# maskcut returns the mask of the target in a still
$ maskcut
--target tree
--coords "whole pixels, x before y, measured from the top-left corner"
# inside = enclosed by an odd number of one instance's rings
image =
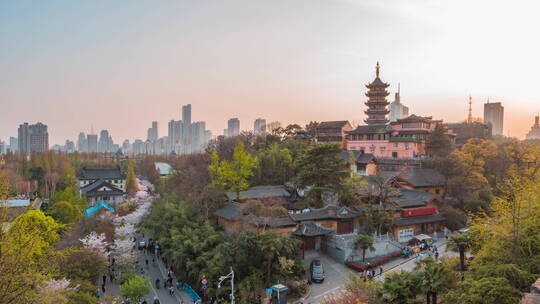
[[[338,193],[339,197],[339,201],[340,205],[347,206],[353,206],[358,205],[362,202],[362,198],[360,194],[361,190],[366,187],[366,180],[361,176],[356,174],[351,177],[347,178],[340,184]]]
[[[75,206],[69,202],[65,201],[61,201],[53,204],[48,210],[48,215],[52,216],[56,221],[62,224],[66,224],[67,225],[77,223],[81,217],[81,211]]]
[[[55,270],[55,265],[48,262],[53,254],[51,244],[57,241],[59,238],[58,230],[62,227],[50,217],[37,210],[31,210],[19,216],[12,221],[8,229],[3,231],[0,235],[0,284],[0,303],[31,303],[36,295],[34,288],[45,278],[49,277]]]
[[[215,184],[223,185],[228,191],[235,192],[237,195],[237,199],[240,199],[240,192],[249,188],[249,178],[253,175],[253,171],[257,166],[255,159],[244,151],[244,145],[242,142],[238,142],[234,149],[233,156],[231,161],[224,160],[220,161],[216,152],[211,153],[212,162],[209,168],[210,173]]]
[[[445,292],[450,289],[455,282],[455,276],[441,264],[438,264],[433,258],[426,258],[416,262],[417,263],[414,270],[422,290],[426,295],[426,304],[437,304],[437,295]]]
[[[465,255],[466,251],[470,244],[470,238],[468,234],[464,233],[460,234],[455,234],[450,236],[450,241],[449,245],[450,245],[448,248],[454,251],[458,251],[460,256],[460,271],[464,271],[466,270],[465,259]]]
[[[288,181],[292,176],[294,174],[292,156],[289,150],[285,148],[281,148],[278,143],[272,143],[269,148],[261,151],[257,154],[258,168],[257,179],[259,184],[282,184]]]
[[[148,277],[141,275],[135,275],[120,286],[120,290],[124,296],[131,299],[131,303],[136,303],[138,299],[150,292],[151,286]]]
[[[348,172],[343,161],[340,156],[341,148],[339,145],[331,143],[325,143],[310,146],[300,155],[295,164],[298,169],[298,173],[296,177],[296,183],[301,187],[312,187],[309,194],[316,204],[321,202],[320,194],[324,191],[333,190],[335,191],[344,178],[348,177]]]
[[[126,181],[126,188],[127,192],[131,195],[138,191],[138,187],[136,179],[135,169],[135,165],[133,161],[134,160],[129,160],[128,163],[128,167]]]
[[[80,280],[92,282],[93,284],[97,284],[100,275],[105,271],[107,263],[106,259],[96,252],[85,248],[69,248],[60,252],[61,273],[68,278],[75,281],[80,281]]]
[[[513,304],[518,303],[521,297],[521,292],[511,286],[505,278],[489,278],[481,278],[480,280],[468,279],[459,285],[457,289],[450,291],[445,298],[445,303],[456,304]]]
[[[442,124],[438,124],[428,137],[426,143],[426,148],[429,155],[437,157],[447,157],[452,151],[453,147],[452,142],[450,138],[446,132],[446,128]]]
[[[365,253],[367,249],[374,251],[375,249],[373,246],[374,241],[372,237],[369,236],[364,234],[360,234],[357,238],[354,245],[355,245],[355,249],[359,249],[358,248],[362,249],[362,261],[365,261]]]
[[[377,291],[377,293],[384,303],[391,304],[409,304],[411,300],[415,299],[420,290],[418,283],[416,279],[412,273],[404,271],[393,273],[386,277],[384,282],[381,287]]]

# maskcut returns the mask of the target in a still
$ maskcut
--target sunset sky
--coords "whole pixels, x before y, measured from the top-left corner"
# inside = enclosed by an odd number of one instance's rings
[[[222,134],[228,118],[239,117],[242,129],[253,129],[253,119],[261,117],[268,121],[305,124],[311,120],[347,120],[359,122],[364,119],[365,84],[373,78],[375,62],[380,61],[382,79],[390,83],[392,94],[401,82],[402,101],[413,113],[453,122],[465,119],[467,114],[467,97],[473,95],[473,115],[481,118],[485,99],[504,102],[505,110],[505,134],[522,138],[530,128],[540,107],[540,5],[539,1],[427,0],[328,0],[208,1],[204,0],[146,1],[127,0],[101,1],[0,1],[0,140],[16,136],[19,123],[41,121],[49,126],[50,144],[62,143],[67,139],[75,140],[80,131],[108,129],[117,144],[125,139],[146,138],[146,130],[154,119],[160,122],[160,136],[166,135],[167,121],[181,119],[181,105],[192,103],[192,120],[204,120],[215,135]]]

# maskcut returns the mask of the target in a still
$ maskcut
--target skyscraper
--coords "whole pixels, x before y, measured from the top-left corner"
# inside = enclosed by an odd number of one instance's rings
[[[492,135],[503,135],[504,108],[500,102],[494,103],[490,103],[488,98],[488,102],[484,104],[484,123],[491,124],[492,128]]]
[[[228,120],[227,136],[229,137],[238,136],[240,133],[240,122],[238,118],[232,118]]]
[[[192,146],[192,133],[191,128],[192,130],[191,115],[191,104],[186,105],[182,106],[182,135],[181,139],[182,149],[183,153],[191,153],[193,149]]]
[[[45,152],[49,149],[48,137],[48,133],[47,126],[39,122],[33,125],[26,123],[19,126],[18,133],[19,149],[20,153],[26,153],[30,154],[34,152],[40,153]]]
[[[10,137],[9,142],[9,148],[12,153],[14,153],[18,152],[18,138],[14,137]]]
[[[87,143],[86,136],[84,132],[80,132],[78,136],[77,144],[77,148],[79,152],[87,152]]]
[[[95,134],[88,134],[87,137],[87,152],[91,152],[90,153],[94,152],[98,152],[98,136]]]
[[[156,121],[152,121],[152,125],[151,128],[148,129],[147,136],[147,140],[151,142],[152,142],[156,141],[159,137],[158,128],[158,122]]]
[[[205,122],[200,121],[198,122],[194,122],[192,125],[192,151],[189,152],[194,152],[199,151],[205,147],[206,145],[206,137],[205,130],[206,132]]]
[[[98,152],[112,152],[110,151],[112,144],[113,143],[109,143],[109,137],[110,139],[109,132],[106,130],[102,130],[100,133],[100,135],[98,145]]]
[[[186,126],[191,124],[191,104],[187,104],[187,105],[182,106],[182,120]]]
[[[395,93],[395,97],[393,102],[389,104],[389,111],[390,109],[389,118],[390,122],[394,122],[398,119],[400,119],[405,118],[409,116],[409,110],[407,106],[403,105],[400,101],[400,86],[398,83],[398,92]]]
[[[266,135],[266,120],[261,118],[257,118],[254,122],[254,135],[258,136],[262,136]]]

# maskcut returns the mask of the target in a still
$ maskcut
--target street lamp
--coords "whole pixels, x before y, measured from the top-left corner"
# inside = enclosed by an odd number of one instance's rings
[[[220,288],[223,281],[229,278],[231,279],[231,296],[230,294],[231,300],[231,304],[235,304],[234,293],[234,272],[231,266],[230,268],[231,272],[225,276],[221,276],[218,281],[218,288]]]

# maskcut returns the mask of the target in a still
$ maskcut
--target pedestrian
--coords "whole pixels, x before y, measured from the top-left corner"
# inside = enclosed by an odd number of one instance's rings
[[[147,260],[146,258],[145,263],[147,268],[148,268],[149,262],[148,258]]]
[[[176,289],[180,290],[178,289],[180,289],[180,285],[181,285],[180,281],[178,281],[175,283]]]
[[[101,288],[103,293],[105,293],[105,284],[103,284]]]
[[[109,276],[110,278],[110,279],[111,284],[114,280],[114,272],[110,272]]]
[[[105,285],[107,277],[106,275],[103,275],[102,279],[103,277],[103,285]]]
[[[382,277],[383,271],[383,266],[380,266],[380,274]]]
[[[372,277],[375,277],[376,275],[376,271],[374,268],[372,271]]]
[[[435,253],[435,259],[438,260],[439,254],[437,250]]]
[[[172,297],[174,294],[174,288],[171,284],[169,287],[169,293]]]
[[[101,294],[99,290],[100,289],[96,290],[95,296],[97,296],[95,297],[99,299],[101,296]]]

